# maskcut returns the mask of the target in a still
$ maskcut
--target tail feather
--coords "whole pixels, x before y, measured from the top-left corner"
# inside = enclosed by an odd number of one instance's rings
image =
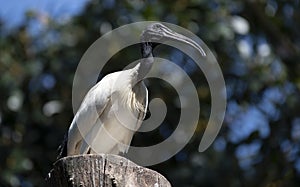
[[[57,150],[58,150],[58,154],[57,159],[59,159],[67,156],[67,144],[68,138],[68,134],[67,132],[64,136],[64,138],[61,145],[59,146]]]

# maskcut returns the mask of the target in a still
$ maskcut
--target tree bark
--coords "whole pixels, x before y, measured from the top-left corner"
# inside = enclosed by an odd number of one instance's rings
[[[97,155],[82,155],[65,157],[55,162],[53,168],[48,175],[46,179],[47,186],[60,187],[128,187],[137,186],[166,187],[171,186],[164,176],[155,171],[137,165],[131,161],[123,157],[115,155],[107,154],[101,154]]]

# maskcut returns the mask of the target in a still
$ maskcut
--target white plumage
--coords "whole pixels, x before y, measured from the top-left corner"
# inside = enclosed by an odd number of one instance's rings
[[[203,50],[197,43],[190,39],[173,31],[161,24],[156,23],[147,27],[142,33],[141,38],[142,59],[134,68],[109,74],[93,87],[89,90],[81,104],[81,105],[74,118],[68,132],[67,147],[67,155],[71,155],[93,153],[108,153],[113,154],[126,153],[130,145],[133,136],[135,132],[140,126],[145,116],[146,110],[148,103],[148,91],[142,80],[151,69],[153,62],[152,50],[158,44],[151,42],[156,42],[160,43],[166,40],[175,40],[189,45],[195,48],[205,57],[205,54]],[[66,148],[64,146],[62,150]]]
[[[88,92],[75,116],[68,132],[69,136],[68,139],[73,141],[68,141],[67,150],[67,154],[70,155],[92,153],[106,153],[117,154],[127,152],[134,133],[140,126],[144,117],[147,106],[148,94],[147,88],[142,81],[136,82],[137,78],[138,64],[135,68],[128,70],[113,73],[106,76]],[[94,150],[87,144],[90,143],[94,149]],[[85,141],[81,137],[85,137]]]

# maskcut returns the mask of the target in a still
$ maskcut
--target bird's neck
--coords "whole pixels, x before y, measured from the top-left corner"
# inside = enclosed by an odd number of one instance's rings
[[[152,52],[153,48],[152,47],[152,43],[148,42],[142,42],[141,44],[141,48],[142,58],[145,58],[152,57]]]
[[[136,70],[136,82],[138,82],[142,80],[147,74],[150,70],[152,66],[154,61],[152,51],[152,47],[151,43],[147,42],[145,42],[140,45],[142,45],[141,48],[142,58],[139,62],[135,67],[134,69]]]

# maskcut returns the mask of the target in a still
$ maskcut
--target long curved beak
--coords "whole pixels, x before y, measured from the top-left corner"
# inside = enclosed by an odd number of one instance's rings
[[[169,40],[178,41],[184,43],[193,47],[198,50],[201,54],[202,56],[206,56],[206,54],[202,47],[197,43],[191,39],[183,35],[177,33],[173,31],[168,29],[164,29],[164,37]]]

